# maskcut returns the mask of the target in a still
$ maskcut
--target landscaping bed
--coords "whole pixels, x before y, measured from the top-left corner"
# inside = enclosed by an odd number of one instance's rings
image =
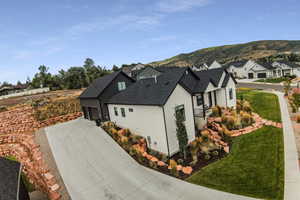
[[[129,129],[123,129],[111,122],[107,122],[102,125],[102,127],[121,147],[139,163],[146,167],[153,169],[165,174],[182,179],[186,179],[188,177],[193,173],[197,171],[203,167],[224,157],[227,155],[221,146],[216,145],[209,137],[208,135],[203,135],[199,134],[196,138],[197,139],[188,145],[187,151],[186,160],[181,153],[178,153],[169,158],[164,154],[151,149],[147,148],[146,140],[142,137],[131,133]]]
[[[253,82],[258,82],[273,83],[280,83],[286,81],[290,79],[289,77],[281,77],[277,78],[269,78],[256,80]]]

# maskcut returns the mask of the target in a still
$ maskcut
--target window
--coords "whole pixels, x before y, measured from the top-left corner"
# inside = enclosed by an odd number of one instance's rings
[[[126,89],[126,83],[124,82],[118,82],[118,90],[121,91]]]
[[[117,107],[114,107],[114,110],[115,116],[118,116],[118,111]]]
[[[233,98],[233,89],[231,87],[229,90],[229,97],[231,101]]]
[[[129,108],[129,112],[133,112],[133,109],[131,108]]]
[[[212,93],[210,92],[208,93],[209,101],[209,106],[211,109],[212,105]]]
[[[175,109],[176,115],[179,114],[183,116],[183,120],[185,121],[186,120],[185,116],[185,112],[184,105],[178,105],[180,106],[176,106]]]
[[[203,105],[204,101],[203,100],[203,95],[198,95],[200,96],[196,96],[197,104],[197,106],[199,106]]]
[[[121,108],[121,111],[122,117],[125,117],[125,109],[123,108]]]

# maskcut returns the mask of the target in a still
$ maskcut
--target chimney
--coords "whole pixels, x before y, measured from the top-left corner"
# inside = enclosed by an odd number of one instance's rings
[[[155,74],[154,78],[156,84],[157,82],[157,76]]]

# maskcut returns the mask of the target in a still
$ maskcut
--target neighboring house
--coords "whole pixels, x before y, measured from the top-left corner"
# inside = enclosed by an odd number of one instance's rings
[[[21,175],[22,171],[21,169],[22,167],[20,163],[3,158],[0,158],[0,199],[3,200],[28,200],[30,199],[28,193],[28,192],[23,182]]]
[[[213,69],[222,68],[222,65],[218,62],[216,60],[214,61],[210,64],[206,66],[209,66],[208,69]]]
[[[135,77],[139,72],[141,70],[146,66],[144,65],[139,63],[139,64],[133,66],[125,67],[122,69],[123,72],[127,74],[127,75],[131,77]]]
[[[273,72],[273,77],[278,77],[294,75],[296,76],[300,76],[300,65],[293,63],[285,61],[278,61],[276,62],[275,62],[271,65],[274,67]]]
[[[222,68],[209,70],[201,72],[193,72],[190,68],[166,67],[155,68],[156,74],[152,70],[145,69],[144,77],[133,83],[124,90],[117,93],[104,101],[100,100],[108,106],[109,120],[115,122],[120,126],[128,128],[133,132],[146,138],[148,146],[153,149],[164,153],[170,156],[177,152],[179,148],[176,133],[175,112],[182,112],[185,117],[185,125],[187,130],[189,142],[195,139],[195,128],[202,129],[213,106],[217,105],[229,107],[235,107],[236,103],[235,85],[236,83],[232,75]],[[152,72],[148,74],[150,77],[146,78],[146,72]],[[89,107],[86,103],[83,107]]]
[[[144,79],[147,78],[152,78],[160,75],[161,73],[158,68],[154,68],[150,66],[145,67],[144,69],[140,70],[140,72],[136,75],[135,79],[138,80]]]
[[[227,64],[224,66],[226,70],[230,73],[232,73],[235,78],[238,78],[238,69],[243,67],[247,62],[246,60],[240,60],[242,61],[237,61],[231,62]]]
[[[110,119],[108,110],[107,106],[104,102],[105,100],[109,99],[114,95],[125,89],[133,83],[135,82],[134,80],[122,71],[118,71],[113,73],[109,75],[104,76],[97,79],[79,96],[80,101],[85,118],[92,120],[108,121]]]
[[[273,74],[272,69],[273,71],[273,67],[271,63],[267,63],[267,62],[264,63],[251,60],[248,60],[242,67],[236,68],[235,67],[235,71],[238,78],[246,78],[250,79],[265,78],[271,78]]]

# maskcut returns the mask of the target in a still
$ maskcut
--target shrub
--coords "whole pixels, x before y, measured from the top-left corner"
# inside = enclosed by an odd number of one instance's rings
[[[226,125],[226,127],[230,130],[234,129],[235,125],[235,123],[236,119],[232,116],[226,116],[222,118],[222,122]]]
[[[179,176],[177,169],[177,165],[176,161],[171,159],[169,163],[171,170],[171,174],[177,177]]]
[[[191,166],[195,166],[196,165],[198,161],[192,160],[194,161],[192,161],[189,163]]]
[[[149,161],[149,166],[152,168],[157,169],[157,165],[156,162],[154,162],[150,160]]]
[[[252,110],[250,103],[248,101],[244,101],[243,104],[242,108],[243,106],[243,111],[250,112],[251,114]]]
[[[177,162],[180,166],[181,165],[184,163],[184,160],[182,159],[178,159]]]
[[[204,157],[205,160],[210,160],[211,156],[208,154],[207,153]]]
[[[132,143],[135,144],[139,143],[140,140],[144,138],[138,135],[130,133],[132,134],[129,136],[129,137]]]
[[[245,127],[251,125],[252,122],[251,115],[247,113],[243,113],[241,116],[241,123],[243,127]]]
[[[220,106],[216,106],[212,108],[212,116],[215,117],[220,117],[222,114],[222,108]]]
[[[4,106],[0,106],[0,112],[4,112],[9,110]]]
[[[167,163],[168,159],[167,155],[163,154],[162,153],[161,160],[162,161],[164,162]]]
[[[299,113],[296,117],[297,124],[298,123],[300,123],[300,115]]]
[[[212,152],[213,157],[214,156],[218,156],[219,154],[219,152],[215,150],[215,151]]]
[[[129,154],[132,156],[136,155],[137,153],[136,149],[132,147],[129,149]]]

